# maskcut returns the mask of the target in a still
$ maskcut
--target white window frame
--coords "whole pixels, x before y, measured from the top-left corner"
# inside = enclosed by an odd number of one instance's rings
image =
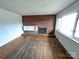
[[[79,38],[75,37],[75,34],[77,26],[79,19],[79,11],[77,17],[75,24],[74,29],[73,37],[77,39],[79,39]]]
[[[57,28],[56,29],[58,32],[62,34],[76,42],[79,43],[79,38],[75,37],[76,27],[77,27],[77,23],[79,19],[79,12],[77,12],[77,15],[75,21],[74,27],[72,32],[72,34],[73,32],[72,37],[68,35],[63,33]],[[57,17],[57,25],[58,27],[58,23],[59,18],[61,18],[63,17],[59,17],[58,19]],[[73,13],[74,13],[74,12],[73,11]],[[71,14],[72,14],[72,13],[71,12]],[[61,26],[60,25],[60,27],[61,27]]]
[[[29,25],[25,25],[27,26],[22,26],[23,31],[26,32],[37,32],[38,30],[37,26]],[[26,27],[31,27],[28,29],[24,28]],[[29,29],[32,27],[33,29]],[[33,28],[33,27],[34,27],[35,28]]]

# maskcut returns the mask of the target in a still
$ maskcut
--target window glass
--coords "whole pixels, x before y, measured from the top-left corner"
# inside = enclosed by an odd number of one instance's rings
[[[37,26],[24,26],[23,29],[25,31],[37,31]]]
[[[71,14],[70,14],[66,16],[62,17],[61,25],[60,30],[61,32],[70,36],[72,36],[73,32],[73,30],[76,18],[77,14],[76,12]]]
[[[57,30],[60,30],[61,24],[62,19],[60,18],[58,18]]]

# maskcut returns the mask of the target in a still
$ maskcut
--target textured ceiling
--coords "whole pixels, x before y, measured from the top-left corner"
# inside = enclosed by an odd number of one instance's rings
[[[15,12],[22,15],[44,15],[51,14],[55,14],[59,12],[66,7],[75,1],[77,0],[0,0],[0,8],[2,8],[10,11]]]

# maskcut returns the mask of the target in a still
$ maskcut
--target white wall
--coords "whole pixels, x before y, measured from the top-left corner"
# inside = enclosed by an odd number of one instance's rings
[[[10,12],[6,10],[0,8],[0,46],[2,46],[12,40],[16,38],[22,34],[23,33],[22,30],[22,16],[12,12]]]
[[[56,37],[58,38],[61,43],[66,49],[74,58],[75,59],[79,59],[79,43],[76,42],[62,34],[56,30],[55,33]],[[77,11],[79,11],[79,0],[77,1],[70,6],[64,9],[64,10],[57,14],[57,18],[67,14],[70,13]],[[57,19],[56,23],[57,21],[58,21]],[[57,23],[56,24],[57,27]],[[57,28],[56,27],[56,29],[57,29]]]

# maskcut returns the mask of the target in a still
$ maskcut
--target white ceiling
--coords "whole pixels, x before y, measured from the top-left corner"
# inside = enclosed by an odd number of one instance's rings
[[[10,11],[15,12],[22,15],[44,15],[51,14],[55,14],[59,12],[66,7],[75,1],[77,0],[0,0],[0,8],[2,8]]]

